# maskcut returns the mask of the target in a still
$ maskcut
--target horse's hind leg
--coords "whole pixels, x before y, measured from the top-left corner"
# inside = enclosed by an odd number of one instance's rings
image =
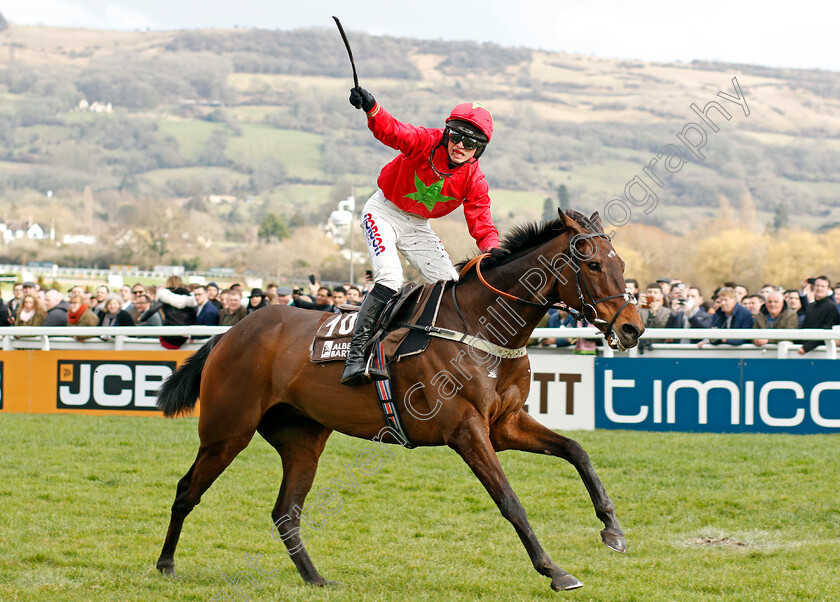
[[[557,591],[575,589],[583,585],[580,581],[559,567],[543,549],[530,526],[524,509],[509,483],[491,443],[486,425],[469,425],[465,424],[450,437],[447,444],[459,454],[469,466],[493,499],[502,514],[514,527],[526,549],[534,567],[540,574],[551,578],[551,588]]]
[[[233,460],[239,452],[247,446],[254,432],[244,436],[234,437],[218,441],[209,445],[201,445],[195,461],[187,473],[178,483],[175,500],[172,507],[170,523],[161,554],[156,564],[157,569],[167,575],[174,576],[174,554],[185,518],[200,501],[202,495]]]
[[[276,503],[272,512],[275,538],[283,541],[294,564],[306,583],[320,586],[336,584],[320,575],[304,546],[305,532],[300,526],[300,518],[305,499],[312,486],[317,469],[319,459],[332,430],[308,418],[293,414],[282,406],[277,406],[267,413],[260,422],[258,431],[280,454],[283,466],[283,479]]]
[[[491,439],[497,451],[511,449],[555,456],[565,459],[575,467],[588,491],[598,518],[603,522],[605,527],[601,532],[602,540],[609,548],[622,553],[627,551],[625,535],[616,518],[614,506],[592,465],[587,454],[576,441],[558,434],[539,423],[524,411],[520,411],[493,425],[491,429]]]

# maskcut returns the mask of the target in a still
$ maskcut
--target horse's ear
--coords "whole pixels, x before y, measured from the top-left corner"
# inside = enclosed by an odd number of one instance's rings
[[[567,228],[569,228],[574,231],[578,230],[580,227],[577,223],[575,219],[568,213],[564,212],[562,208],[558,207],[558,215],[561,223]]]
[[[572,228],[576,222],[574,218],[566,212],[564,212],[562,208],[558,206],[558,215],[561,223],[568,227],[571,223]]]
[[[604,232],[602,223],[601,218],[597,211],[590,216],[589,221],[594,230],[598,232]]]

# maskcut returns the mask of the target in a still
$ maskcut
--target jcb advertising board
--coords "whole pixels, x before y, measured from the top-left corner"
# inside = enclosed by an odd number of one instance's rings
[[[188,351],[15,351],[0,352],[0,411],[10,413],[62,413],[128,415],[154,415],[160,412],[155,405],[156,391],[162,383],[192,352]]]

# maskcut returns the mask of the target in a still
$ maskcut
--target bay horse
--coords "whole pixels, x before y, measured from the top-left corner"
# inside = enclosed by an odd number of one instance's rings
[[[611,550],[626,552],[625,536],[615,516],[614,506],[581,445],[543,426],[523,410],[530,386],[530,363],[523,349],[531,333],[551,305],[561,301],[574,316],[578,311],[601,330],[610,346],[620,349],[635,346],[644,328],[630,295],[625,292],[624,265],[603,230],[597,212],[588,218],[574,211],[561,211],[557,220],[515,227],[501,245],[506,257],[475,265],[456,282],[451,280],[441,301],[437,322],[439,327],[475,335],[486,344],[481,352],[452,339],[432,338],[425,352],[389,364],[394,400],[401,414],[405,433],[413,446],[449,446],[465,461],[518,534],[536,571],[551,579],[552,590],[576,589],[583,584],[556,564],[538,542],[522,506],[507,479],[495,452],[513,450],[557,456],[571,463],[579,473],[602,523],[601,539]],[[339,383],[344,362],[310,363],[308,347],[319,325],[332,314],[285,306],[270,306],[253,313],[194,353],[160,388],[157,403],[167,417],[189,412],[200,397],[199,450],[192,466],[178,484],[164,545],[156,566],[163,574],[174,575],[174,554],[184,520],[208,488],[258,432],[276,449],[282,460],[283,478],[271,517],[296,567],[306,584],[331,585],[315,567],[299,536],[301,509],[313,483],[321,452],[333,430],[362,439],[379,441],[387,430],[373,384],[347,388]],[[405,443],[390,430],[393,442]],[[521,351],[506,355],[501,349]]]

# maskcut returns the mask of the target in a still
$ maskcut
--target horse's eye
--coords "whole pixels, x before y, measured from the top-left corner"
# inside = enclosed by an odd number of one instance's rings
[[[588,268],[593,271],[601,271],[601,268],[600,263],[596,262],[592,261],[594,262],[588,262],[587,265]]]

